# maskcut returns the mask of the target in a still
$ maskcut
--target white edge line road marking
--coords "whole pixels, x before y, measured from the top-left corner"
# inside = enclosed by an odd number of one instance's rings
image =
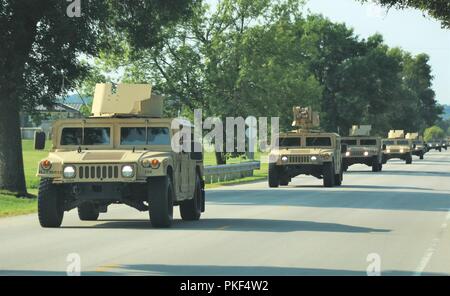
[[[448,226],[448,222],[450,222],[450,208],[447,213],[446,217],[440,228],[440,230],[436,238],[433,239],[431,245],[426,251],[415,271],[414,274],[416,276],[421,276],[423,272],[427,266],[441,240],[445,230],[446,230]]]

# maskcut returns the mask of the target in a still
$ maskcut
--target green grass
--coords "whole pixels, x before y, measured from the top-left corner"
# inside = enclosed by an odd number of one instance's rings
[[[11,216],[33,213],[37,211],[37,198],[18,198],[17,196],[11,195],[7,193],[0,193],[0,217],[4,217]]]
[[[34,189],[38,188],[39,184],[39,179],[36,175],[39,161],[46,157],[51,147],[51,141],[47,141],[46,146],[46,150],[40,151],[34,149],[33,140],[22,140],[22,147],[24,163],[24,169],[26,181],[27,188]]]

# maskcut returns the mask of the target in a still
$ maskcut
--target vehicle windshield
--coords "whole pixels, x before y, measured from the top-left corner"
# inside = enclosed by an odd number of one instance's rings
[[[346,144],[350,146],[356,146],[357,144],[357,140],[344,139],[344,140],[341,141],[343,142],[341,143]]]
[[[391,140],[387,140],[383,142],[385,145],[395,145],[395,141]]]
[[[147,130],[147,137],[145,132],[146,128],[144,127],[121,127],[121,133],[120,144],[123,145],[170,145],[170,136],[169,129],[164,127],[148,127]]]
[[[397,143],[399,145],[409,145],[409,141],[407,140],[398,140]]]
[[[360,145],[363,146],[376,146],[377,144],[377,140],[373,139],[361,139],[360,141]]]
[[[109,145],[111,140],[110,136],[111,132],[109,127],[90,127],[84,128],[84,137],[83,134],[83,129],[78,127],[75,128],[71,127],[67,127],[62,129],[61,140],[60,144],[63,145]]]
[[[330,137],[307,137],[306,140],[306,146],[309,147],[317,147],[315,146],[324,147],[330,147],[332,146],[332,142]]]
[[[282,147],[300,147],[301,145],[301,138],[297,137],[280,137],[279,140],[279,146]]]

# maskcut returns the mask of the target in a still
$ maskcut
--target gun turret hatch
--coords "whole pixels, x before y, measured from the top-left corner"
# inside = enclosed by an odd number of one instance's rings
[[[92,117],[134,116],[153,117],[161,118],[163,113],[163,97],[152,93],[152,86],[148,84],[118,84],[115,94],[112,91],[112,84],[107,83],[105,84],[97,84],[95,91],[92,108]]]
[[[389,139],[404,139],[405,137],[404,130],[390,130],[388,136]]]
[[[292,124],[293,127],[299,127],[297,128],[302,129],[309,130],[307,129],[317,128],[320,126],[320,122],[319,115],[317,112],[313,112],[311,107],[301,107],[297,106],[299,107],[293,107],[293,110],[294,120]]]
[[[406,139],[417,140],[422,140],[422,137],[418,135],[420,134],[418,133],[407,133],[405,137]]]
[[[371,125],[353,125],[349,132],[349,135],[352,136],[370,136],[370,134],[372,127]]]

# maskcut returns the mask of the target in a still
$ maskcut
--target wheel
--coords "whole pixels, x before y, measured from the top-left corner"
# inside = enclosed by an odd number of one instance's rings
[[[285,176],[281,177],[280,178],[280,186],[288,186],[290,182],[290,179],[287,177],[283,177]]]
[[[78,206],[78,215],[80,220],[85,221],[95,221],[98,219],[99,215],[99,210],[98,206],[91,202],[84,202]]]
[[[271,188],[275,188],[279,187],[280,184],[279,171],[275,164],[269,164],[268,179],[269,187]]]
[[[420,157],[421,160],[425,159],[424,158],[424,154],[425,153],[421,152],[419,157]]]
[[[184,201],[180,204],[180,215],[183,220],[191,221],[195,221],[200,219],[202,210],[202,204],[203,200],[202,187],[200,178],[198,174],[196,174],[196,178],[194,195],[192,199]]]
[[[346,163],[343,167],[343,171],[346,172],[347,172],[349,167]]]
[[[341,170],[342,171],[338,174],[335,174],[335,178],[334,182],[336,186],[340,186],[342,185],[343,175],[343,171]]]
[[[149,204],[149,211],[150,219],[152,226],[159,228],[167,228],[171,226],[173,219],[173,203],[174,195],[172,181],[168,175],[163,177],[153,177],[149,179],[147,188]]]
[[[383,164],[381,163],[379,163],[379,172],[381,172],[383,168]]]
[[[442,149],[441,148],[437,149],[440,151],[438,152],[442,152]]]
[[[326,187],[333,187],[335,182],[334,165],[333,163],[329,162],[323,164],[323,186]]]
[[[379,172],[381,169],[382,164],[379,163],[378,159],[379,158],[375,156],[375,157],[372,158],[372,172]]]
[[[54,185],[50,179],[42,179],[40,183],[38,195],[38,218],[41,226],[47,228],[53,228],[60,227],[64,216],[63,199],[59,196],[59,192],[58,188]]]
[[[406,164],[412,164],[412,156],[410,155],[409,154],[406,158]]]

